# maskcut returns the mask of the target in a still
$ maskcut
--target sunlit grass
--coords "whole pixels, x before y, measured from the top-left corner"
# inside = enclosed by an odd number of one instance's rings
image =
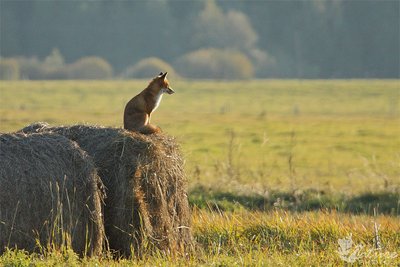
[[[347,215],[331,212],[289,213],[277,210],[269,213],[251,212],[246,211],[231,213],[210,212],[203,210],[193,210],[193,231],[197,244],[197,250],[190,255],[177,257],[160,253],[146,255],[142,258],[130,259],[114,259],[106,255],[100,258],[87,258],[79,259],[71,252],[65,251],[61,253],[57,251],[52,251],[46,254],[44,258],[38,254],[28,254],[21,251],[9,251],[0,257],[0,264],[26,266],[30,264],[46,266],[56,264],[75,266],[87,265],[118,266],[206,266],[212,265],[235,266],[259,266],[283,264],[289,266],[331,265],[335,266],[345,264],[338,254],[338,240],[347,237],[350,233],[355,244],[361,244],[374,253],[379,253],[382,266],[395,266],[400,263],[400,257],[389,257],[400,253],[400,223],[399,218],[383,216],[376,217]],[[379,236],[383,247],[379,252],[374,249],[374,223],[379,224]],[[380,265],[376,262],[378,256],[370,257],[366,255],[358,260],[359,264],[370,266]]]
[[[162,127],[164,131],[177,137],[181,143],[185,154],[190,186],[200,183],[205,185],[218,186],[223,177],[217,177],[215,168],[226,163],[230,132],[234,132],[236,138],[232,144],[235,156],[234,163],[241,170],[236,182],[253,186],[255,190],[274,188],[308,187],[330,190],[346,191],[350,193],[384,189],[398,185],[400,174],[400,157],[399,80],[311,81],[270,81],[213,82],[170,81],[177,93],[171,96],[165,96],[160,107],[153,115],[152,122]],[[84,123],[121,127],[124,104],[147,85],[147,81],[65,81],[9,82],[1,81],[0,86],[0,131],[14,131],[35,121],[45,121],[54,125]],[[292,167],[287,164],[290,156]],[[198,175],[194,178],[196,170]]]

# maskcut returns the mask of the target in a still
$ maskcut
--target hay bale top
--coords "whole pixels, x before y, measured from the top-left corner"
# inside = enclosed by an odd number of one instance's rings
[[[162,167],[167,160],[169,166],[164,166],[172,172],[175,166],[183,166],[183,159],[180,153],[180,149],[174,138],[165,134],[160,134],[144,135],[136,132],[132,132],[119,128],[114,128],[101,126],[85,125],[60,126],[52,127],[44,122],[36,122],[19,131],[25,133],[53,132],[64,136],[71,140],[76,141],[82,149],[88,152],[94,158],[97,168],[105,165],[118,163],[124,165],[132,164],[145,156],[147,160],[151,162],[153,166],[156,165]]]
[[[31,134],[18,133],[14,134],[0,134],[0,155],[2,166],[0,169],[0,178],[8,176],[7,170],[12,167],[16,180],[20,177],[25,177],[28,170],[30,179],[42,178],[45,173],[48,176],[57,176],[53,179],[63,179],[67,173],[81,178],[83,179],[76,179],[84,181],[88,177],[82,177],[83,173],[91,173],[95,167],[88,154],[80,148],[78,144],[62,136],[49,133],[37,133]],[[69,168],[72,164],[76,164],[80,163],[79,172],[75,175],[74,171]],[[6,189],[0,188],[0,192]]]
[[[53,127],[45,122],[37,122],[23,128],[18,132],[27,134],[30,133],[35,133],[52,132],[60,134],[72,140],[81,140],[81,143],[91,143],[99,140],[103,140],[127,138],[138,141],[138,143],[144,143],[148,146],[142,148],[149,148],[148,145],[152,145],[163,149],[170,150],[177,147],[177,145],[174,138],[168,135],[161,133],[149,135],[144,135],[137,132],[133,132],[120,128],[107,127],[95,125],[85,125],[57,126]]]

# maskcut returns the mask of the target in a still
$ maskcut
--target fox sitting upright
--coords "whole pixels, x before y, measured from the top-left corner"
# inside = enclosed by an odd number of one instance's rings
[[[143,134],[147,134],[158,133],[162,130],[158,127],[150,124],[150,120],[152,112],[157,109],[161,101],[163,93],[173,94],[174,90],[170,86],[168,81],[166,78],[167,72],[164,73],[160,72],[159,76],[155,77],[143,91],[134,97],[129,101],[125,107],[124,114],[124,129],[131,131],[135,131]]]

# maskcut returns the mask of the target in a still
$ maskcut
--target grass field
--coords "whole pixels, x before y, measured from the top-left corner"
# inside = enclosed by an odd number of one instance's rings
[[[192,204],[198,206],[193,215],[193,230],[201,250],[187,261],[183,258],[173,259],[158,254],[133,262],[104,259],[96,260],[107,265],[169,265],[180,264],[229,266],[234,265],[338,265],[344,262],[338,254],[338,240],[352,233],[355,244],[365,244],[357,262],[362,265],[384,264],[399,265],[399,258],[390,253],[400,251],[400,197],[400,104],[399,100],[400,82],[396,80],[308,81],[286,81],[270,80],[226,82],[202,81],[170,81],[177,94],[164,96],[162,103],[152,118],[152,122],[179,140],[185,155]],[[146,86],[146,81],[32,81],[9,82],[1,81],[0,86],[0,132],[11,132],[35,121],[45,121],[53,125],[84,123],[121,127],[123,110],[126,102]],[[18,258],[24,267],[30,262],[40,266],[42,257],[35,255],[26,255],[18,251],[7,253],[0,258],[0,262],[17,264]],[[373,250],[374,234],[372,224],[375,220],[381,225],[380,232],[384,250]],[[47,262],[61,258],[69,264],[95,264],[95,259],[79,260],[54,253]],[[297,212],[322,208],[337,209],[347,213],[323,212]],[[375,217],[371,216],[373,208],[386,214]],[[362,209],[358,205],[366,202]]]

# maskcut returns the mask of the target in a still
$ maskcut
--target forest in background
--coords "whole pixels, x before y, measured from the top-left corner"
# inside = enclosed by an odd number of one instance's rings
[[[171,0],[133,1],[91,1],[87,0],[73,1],[20,1],[0,0],[0,54],[1,58],[0,75],[2,79],[48,79],[113,78],[117,77],[138,78],[153,76],[155,71],[164,70],[175,71],[175,75],[187,78],[241,79],[260,78],[398,78],[400,71],[399,16],[400,2],[396,0],[375,0],[355,1],[333,0],[284,1],[226,0],[183,1]]]

